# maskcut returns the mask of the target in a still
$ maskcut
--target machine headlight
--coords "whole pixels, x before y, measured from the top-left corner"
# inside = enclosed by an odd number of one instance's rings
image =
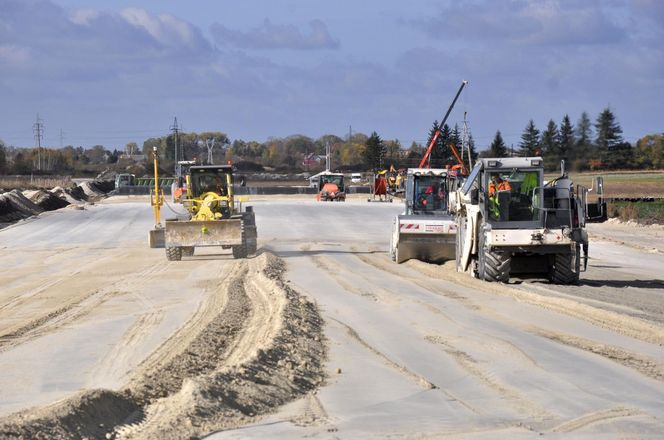
[[[228,206],[228,202],[226,200],[222,200],[221,202],[220,200],[220,206],[222,207],[226,207]]]

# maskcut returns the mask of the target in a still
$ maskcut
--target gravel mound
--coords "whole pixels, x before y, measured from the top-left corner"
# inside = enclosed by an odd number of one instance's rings
[[[45,211],[51,211],[59,209],[67,206],[71,203],[59,197],[55,194],[51,192],[43,190],[32,191],[31,195],[27,195],[25,191],[24,194],[34,203],[40,207]]]
[[[60,198],[66,201],[70,204],[77,204],[81,203],[85,201],[85,194],[78,186],[73,188],[68,188],[66,189],[58,186],[49,191]]]
[[[114,182],[108,181],[103,181],[95,180],[93,181],[87,181],[82,183],[79,186],[88,201],[95,201],[105,197],[107,193],[115,189],[115,185]]]
[[[0,194],[0,228],[24,219],[41,214],[42,212],[56,210],[71,205],[80,205],[86,202],[94,202],[106,197],[107,193],[114,189],[114,181],[89,181],[73,188],[54,187],[52,191],[42,190],[36,190],[24,191],[14,190]]]
[[[0,223],[9,223],[24,219],[44,212],[44,209],[39,206],[26,197],[19,190],[13,190],[7,193],[0,194]]]

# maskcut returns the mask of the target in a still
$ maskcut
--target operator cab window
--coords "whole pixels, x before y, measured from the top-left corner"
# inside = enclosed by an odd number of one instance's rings
[[[539,186],[539,172],[514,169],[488,172],[487,193],[489,219],[496,221],[532,221],[538,219],[539,194],[536,190]]]
[[[445,177],[435,176],[421,176],[415,180],[414,196],[415,195],[413,210],[416,212],[422,213],[447,212],[447,194],[446,181]]]
[[[226,175],[222,173],[201,173],[195,175],[193,188],[196,195],[199,196],[204,193],[209,192],[213,192],[223,196],[227,195],[227,188]]]

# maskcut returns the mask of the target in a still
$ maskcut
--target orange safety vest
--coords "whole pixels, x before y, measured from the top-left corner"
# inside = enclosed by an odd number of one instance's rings
[[[511,190],[511,186],[508,181],[502,180],[498,185],[496,189],[496,186],[492,181],[489,185],[489,195],[492,196],[494,195],[496,191]]]

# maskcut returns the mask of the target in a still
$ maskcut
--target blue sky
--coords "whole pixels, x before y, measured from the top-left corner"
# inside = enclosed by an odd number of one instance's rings
[[[0,139],[17,146],[33,146],[32,125],[38,112],[45,122],[45,144],[59,147],[62,128],[65,144],[89,146],[99,143],[109,148],[121,148],[127,142],[165,134],[176,115],[187,131],[221,130],[236,138],[264,141],[268,136],[343,134],[352,129],[367,133],[376,130],[383,138],[398,139],[407,147],[413,140],[423,142],[434,119],[440,119],[462,79],[470,80],[450,121],[461,122],[465,110],[479,149],[487,146],[500,128],[508,144],[517,142],[530,117],[540,129],[552,118],[559,123],[566,112],[575,122],[583,110],[593,118],[608,105],[614,110],[628,140],[633,141],[646,134],[664,131],[664,2],[657,0],[556,1],[498,0],[401,2],[396,0],[340,1],[199,0],[195,1],[0,0]]]

